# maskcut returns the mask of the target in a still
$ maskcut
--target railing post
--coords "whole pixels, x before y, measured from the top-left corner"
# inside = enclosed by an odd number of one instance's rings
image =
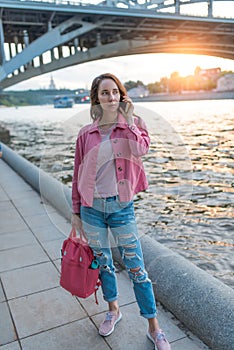
[[[174,0],[175,2],[175,12],[176,14],[180,14],[180,0]]]
[[[213,0],[208,0],[208,17],[212,18],[213,16]]]
[[[79,51],[78,49],[79,43],[79,42],[78,38],[74,38],[73,43],[75,51],[75,53]]]

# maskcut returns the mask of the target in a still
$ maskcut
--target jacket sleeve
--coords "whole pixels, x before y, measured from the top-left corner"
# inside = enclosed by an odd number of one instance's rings
[[[81,164],[83,157],[83,149],[81,140],[82,138],[81,134],[80,132],[77,138],[75,153],[74,164],[74,168],[72,182],[72,209],[73,213],[80,213],[81,198],[80,194],[78,190],[78,178],[79,168]]]
[[[140,157],[148,153],[150,143],[150,139],[145,122],[139,117],[135,117],[134,120],[134,124],[128,126],[127,132],[126,135],[129,141],[129,145],[132,153],[135,157]]]

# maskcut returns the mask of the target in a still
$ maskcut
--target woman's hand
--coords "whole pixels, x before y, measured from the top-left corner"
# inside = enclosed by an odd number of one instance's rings
[[[72,214],[71,223],[73,228],[79,231],[83,230],[82,229],[82,222],[79,214],[74,214],[74,213]]]
[[[133,118],[133,114],[134,106],[132,100],[127,96],[123,96],[123,100],[120,102],[120,106],[119,108],[121,112],[125,118],[128,124],[130,125],[134,124]]]

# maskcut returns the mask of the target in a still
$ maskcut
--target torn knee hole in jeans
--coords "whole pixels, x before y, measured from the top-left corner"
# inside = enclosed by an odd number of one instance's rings
[[[141,268],[139,267],[135,267],[137,268],[130,268],[130,270],[132,273],[136,273],[140,271]]]
[[[130,233],[126,234],[121,234],[117,237],[118,243],[118,245],[123,245],[124,243],[127,244],[132,244],[136,241],[136,237],[134,233]]]
[[[123,254],[126,258],[131,258],[136,257],[136,253],[134,252],[130,252],[124,251]]]
[[[103,252],[99,249],[94,249],[96,248],[92,247],[93,252],[96,257],[101,258],[99,257],[105,258],[106,258],[106,257]]]
[[[123,247],[123,248],[128,249],[136,249],[137,247],[138,246],[134,243],[130,244],[125,244]]]
[[[122,253],[122,257],[123,261],[125,259],[131,260],[134,259],[138,259],[136,260],[141,261],[141,257],[135,252],[128,251],[124,249]]]
[[[100,252],[101,253],[100,247],[101,249],[101,244],[99,240],[91,239],[90,239],[88,243],[89,243],[90,247],[92,247],[92,249]]]
[[[111,269],[108,265],[105,265],[101,266],[101,268],[102,272],[104,270],[110,273],[110,274],[114,272],[111,270]]]
[[[133,276],[133,280],[136,282],[141,283],[149,281],[148,275],[147,272],[140,267],[135,267],[137,268],[131,268],[128,270]]]
[[[100,249],[95,249],[95,247],[92,247],[95,258],[98,259],[98,260],[100,264],[100,268],[109,271],[107,272],[112,272],[108,270],[109,266],[108,268],[107,262],[108,258],[106,254]]]
[[[119,235],[119,239],[126,239],[124,240],[129,239],[131,239],[129,238],[135,237],[133,233],[129,233],[127,234],[121,234]]]
[[[92,249],[95,256],[98,257],[104,257],[104,254],[101,249],[101,244],[99,240],[90,239],[88,243],[89,243],[89,245]]]

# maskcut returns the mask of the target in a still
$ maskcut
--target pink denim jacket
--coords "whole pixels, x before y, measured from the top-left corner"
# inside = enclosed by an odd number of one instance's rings
[[[117,123],[111,134],[110,139],[112,144],[115,161],[118,193],[120,202],[126,202],[132,200],[134,195],[139,192],[147,189],[148,185],[142,162],[141,157],[147,153],[149,148],[150,140],[145,123],[140,117],[134,117],[134,125],[129,125],[121,114],[119,114]],[[101,142],[101,138],[98,127],[98,120],[93,123],[85,126],[80,131],[76,143],[76,148],[74,164],[74,171],[72,183],[72,207],[73,213],[80,213],[80,205],[92,207],[94,194],[97,162],[99,146]]]

